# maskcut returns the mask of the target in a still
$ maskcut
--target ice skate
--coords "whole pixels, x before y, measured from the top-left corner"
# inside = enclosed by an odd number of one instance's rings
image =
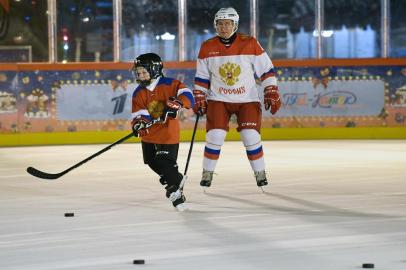
[[[211,171],[208,171],[203,169],[202,175],[202,179],[200,183],[200,186],[205,187],[210,187],[211,185],[211,184],[213,177],[213,173],[215,172]]]
[[[166,194],[167,198],[171,201],[174,207],[179,211],[185,211],[187,208],[185,204],[186,199],[180,187],[175,185],[166,188],[167,190]]]
[[[181,203],[175,206],[175,207],[177,211],[181,212],[188,211],[189,209],[189,208],[186,203]]]
[[[262,192],[264,192],[264,191],[263,187],[267,185],[268,185],[268,181],[267,180],[265,171],[260,171],[258,172],[254,172],[255,178],[256,178],[257,186],[261,188]]]

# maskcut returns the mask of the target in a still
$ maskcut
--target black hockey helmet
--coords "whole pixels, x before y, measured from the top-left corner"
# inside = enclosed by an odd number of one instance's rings
[[[142,54],[137,57],[134,61],[134,65],[132,69],[134,75],[138,83],[145,86],[150,84],[152,79],[155,79],[159,77],[159,76],[163,76],[163,64],[162,60],[160,56],[154,53],[145,53],[147,54]],[[139,80],[136,72],[135,72],[137,67],[144,67],[148,72],[150,76],[150,80],[146,81],[141,81]]]

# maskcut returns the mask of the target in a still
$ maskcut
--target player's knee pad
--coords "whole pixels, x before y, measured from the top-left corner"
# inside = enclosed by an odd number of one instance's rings
[[[261,137],[259,133],[254,129],[244,129],[240,131],[240,135],[245,147],[252,145],[259,144],[261,143]]]
[[[208,144],[220,146],[220,148],[223,144],[226,136],[226,131],[222,129],[212,129],[208,131],[206,135],[206,141]]]
[[[206,135],[206,144],[204,154],[205,158],[209,160],[217,160],[219,157],[221,148],[224,142],[226,134],[226,131],[221,129],[213,129],[209,131],[208,131]]]
[[[259,148],[262,148],[261,139],[261,137],[257,130],[253,129],[244,129],[240,131],[240,135],[244,145],[247,151],[250,151],[255,150]]]

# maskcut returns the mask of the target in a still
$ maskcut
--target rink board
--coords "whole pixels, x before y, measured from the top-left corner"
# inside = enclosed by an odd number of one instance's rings
[[[389,128],[384,128],[295,128],[273,129],[262,129],[262,140],[301,140],[324,139],[406,139],[406,128]],[[5,134],[0,134],[0,146],[4,147],[11,146],[42,145],[86,144],[111,143],[127,135],[129,131],[116,131],[106,132],[88,131],[90,132],[58,133],[41,133]],[[240,140],[240,134],[234,129],[228,132],[226,140],[231,141]],[[181,141],[187,142],[191,140],[192,134],[192,130],[183,130],[181,133]],[[196,132],[195,141],[205,141],[205,131],[201,129]],[[127,142],[140,142],[139,138],[132,138]]]

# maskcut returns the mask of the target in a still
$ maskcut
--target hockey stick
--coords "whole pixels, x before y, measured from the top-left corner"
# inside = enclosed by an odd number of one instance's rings
[[[192,136],[191,142],[189,150],[185,167],[184,173],[184,177],[180,185],[180,189],[183,190],[185,182],[187,178],[187,172],[190,160],[193,147],[194,143],[194,140],[196,132],[199,119],[200,115],[198,114],[197,113],[196,118],[193,131]]]
[[[191,142],[187,158],[186,167],[185,165],[184,175],[188,174],[187,173],[188,168],[190,160],[193,147],[194,143],[194,140],[196,132],[199,119],[200,115],[198,114],[197,113],[192,136]]]
[[[35,167],[28,167],[26,170],[28,173],[36,177],[49,180],[53,180],[59,178],[74,169],[82,165],[92,159],[107,151],[113,147],[125,141],[134,136],[134,133],[131,133],[120,139],[108,146],[99,151],[85,159],[67,169],[61,172],[57,173],[47,173],[34,168]],[[146,124],[144,128],[148,128],[158,123],[162,122],[160,117],[151,121],[152,122]]]

